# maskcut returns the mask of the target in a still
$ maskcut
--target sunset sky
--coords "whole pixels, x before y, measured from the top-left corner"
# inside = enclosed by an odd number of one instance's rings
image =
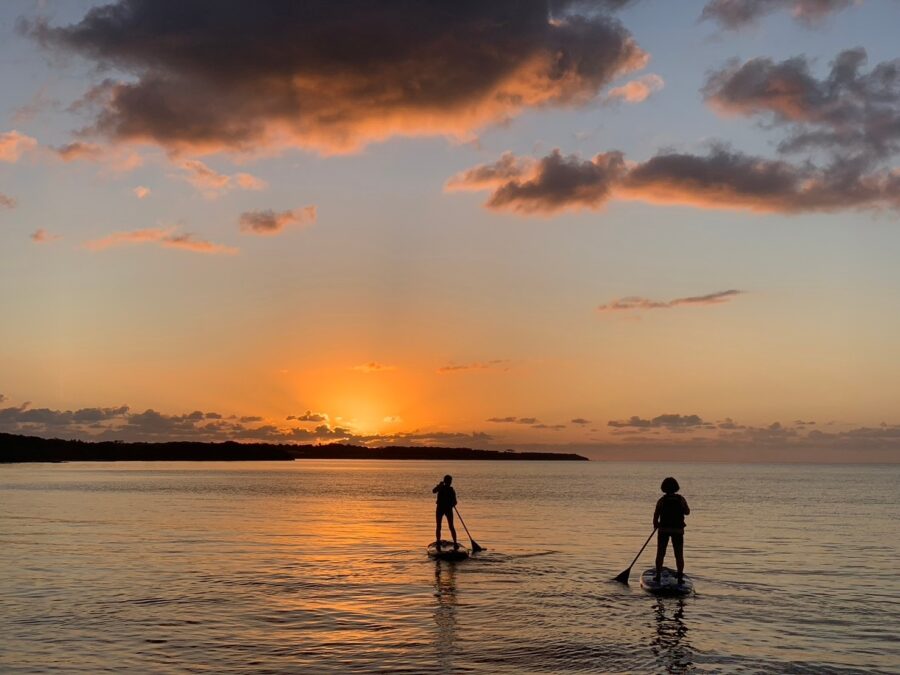
[[[0,8],[0,431],[72,438],[239,440],[421,444],[576,451],[595,458],[900,461],[900,104],[899,1],[890,0],[500,0],[489,2],[313,2],[8,0]]]

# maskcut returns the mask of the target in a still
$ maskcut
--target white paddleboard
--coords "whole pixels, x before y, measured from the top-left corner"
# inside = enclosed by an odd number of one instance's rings
[[[656,568],[649,568],[642,573],[640,579],[640,585],[646,591],[655,595],[676,596],[683,596],[691,594],[694,590],[694,585],[692,579],[685,574],[680,584],[678,581],[676,571],[669,568],[663,567],[661,571],[659,582],[656,581]]]

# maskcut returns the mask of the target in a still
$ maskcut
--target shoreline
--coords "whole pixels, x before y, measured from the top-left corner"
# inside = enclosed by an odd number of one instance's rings
[[[107,462],[116,461],[288,461],[308,459],[432,460],[437,461],[465,460],[472,461],[591,461],[586,457],[571,453],[498,451],[467,448],[402,446],[369,447],[343,444],[311,445],[226,442],[199,442],[189,441],[155,442],[91,441],[55,439],[1,433],[0,441],[0,464],[37,463],[59,463],[77,461]]]

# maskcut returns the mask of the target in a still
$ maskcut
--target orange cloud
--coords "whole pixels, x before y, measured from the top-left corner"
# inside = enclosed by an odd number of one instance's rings
[[[178,165],[185,173],[179,176],[200,190],[207,198],[213,198],[232,189],[237,188],[245,190],[263,190],[267,184],[261,179],[246,173],[239,173],[232,175],[223,174],[216,171],[198,159],[184,159],[179,161]]]
[[[48,243],[60,239],[62,235],[57,235],[48,233],[45,229],[40,228],[30,235],[30,238],[36,243]]]
[[[653,74],[649,74],[642,77],[610,90],[607,96],[607,100],[612,101],[618,100],[630,103],[638,103],[644,101],[653,93],[664,87],[664,81],[660,76]]]
[[[170,150],[194,153],[292,146],[328,153],[347,152],[392,136],[448,135],[465,138],[482,126],[508,120],[528,108],[581,105],[594,98],[612,79],[644,66],[648,58],[621,24],[602,12],[585,11],[576,3],[549,3],[545,0],[495,0],[491,2],[450,4],[352,1],[326,4],[290,3],[283,12],[262,12],[252,4],[232,4],[212,21],[202,12],[186,12],[154,0],[131,0],[110,5],[108,12],[89,11],[79,23],[54,29],[41,19],[25,25],[25,31],[43,44],[76,52],[103,64],[128,63],[137,81],[108,82],[87,93],[84,104],[99,106],[93,131],[114,139],[154,142]]]
[[[83,247],[93,251],[100,251],[119,246],[153,243],[163,247],[180,249],[199,253],[232,255],[238,252],[237,248],[214,243],[200,239],[189,233],[176,233],[176,227],[167,228],[147,228],[139,230],[119,232],[114,233],[102,238],[84,243]]]
[[[80,161],[86,161],[104,164],[113,171],[123,173],[131,171],[143,164],[143,158],[136,152],[125,147],[111,147],[80,141],[75,141],[64,145],[49,148],[58,158],[65,162]]]
[[[38,145],[37,140],[29,136],[22,134],[15,130],[12,130],[8,132],[0,133],[0,161],[12,163],[17,162],[23,154],[34,149]]]
[[[150,195],[152,191],[148,188],[143,186],[136,186],[132,191],[138,199],[143,199]]]

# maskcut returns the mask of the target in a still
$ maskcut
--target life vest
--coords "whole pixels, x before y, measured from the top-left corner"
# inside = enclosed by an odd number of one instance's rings
[[[455,491],[451,486],[442,485],[437,492],[437,497],[436,502],[438,507],[447,510],[449,510],[456,506],[457,502]]]
[[[682,496],[675,494],[662,496],[658,502],[659,528],[685,528],[684,513],[684,502]]]

